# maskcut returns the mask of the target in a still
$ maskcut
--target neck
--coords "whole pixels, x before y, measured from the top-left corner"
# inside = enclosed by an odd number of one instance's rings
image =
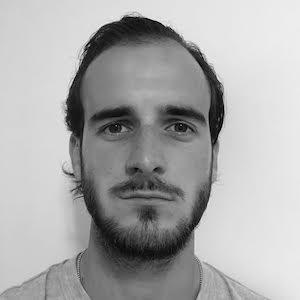
[[[124,259],[108,257],[102,247],[96,243],[91,230],[91,236],[88,248],[83,255],[81,262],[81,271],[82,283],[87,293],[92,300],[117,300],[148,299],[177,300],[188,299],[192,300],[196,299],[198,293],[200,273],[194,253],[194,232],[186,247],[181,253],[171,259],[163,261],[142,263],[132,260],[129,261]]]

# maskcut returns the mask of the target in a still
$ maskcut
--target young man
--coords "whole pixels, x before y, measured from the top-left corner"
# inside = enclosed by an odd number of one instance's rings
[[[119,21],[104,25],[94,35],[86,45],[79,68],[71,86],[66,104],[66,122],[71,134],[69,148],[74,173],[63,171],[75,180],[76,186],[73,191],[75,195],[82,195],[92,218],[88,248],[75,257],[53,266],[43,273],[19,286],[7,290],[0,299],[62,299],[125,300],[139,299],[174,300],[215,299],[265,299],[207,264],[199,261],[194,254],[194,230],[199,223],[208,203],[211,187],[216,178],[218,149],[218,135],[222,126],[224,114],[223,89],[214,72],[195,45],[187,42],[173,30],[153,20],[137,16],[125,16]]]

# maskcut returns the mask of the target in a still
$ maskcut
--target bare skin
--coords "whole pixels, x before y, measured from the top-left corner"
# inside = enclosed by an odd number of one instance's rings
[[[81,273],[85,290],[92,300],[130,300],[134,299],[161,300],[196,300],[199,284],[199,272],[194,253],[194,229],[199,222],[203,212],[196,204],[209,197],[209,193],[204,193],[216,178],[217,164],[218,144],[212,147],[209,126],[210,90],[202,70],[193,57],[182,47],[173,41],[134,46],[115,46],[104,52],[92,62],[85,74],[81,91],[85,117],[82,145],[77,137],[70,136],[70,154],[75,177],[79,180],[83,179],[92,187],[86,195],[91,206],[90,213],[95,212],[91,225],[89,246],[81,260]],[[154,176],[164,181],[169,191],[175,191],[171,201],[145,201],[145,199],[122,199],[116,187],[122,182],[143,176],[146,181]],[[203,117],[202,121],[183,116],[176,117],[162,114],[158,109],[165,105],[183,105],[191,107],[200,112]],[[107,108],[125,106],[130,106],[135,113],[125,117],[116,117],[95,122],[90,121],[95,113]],[[103,221],[111,221],[114,226],[116,239],[111,241],[103,234]],[[135,256],[130,260],[128,255],[132,249]],[[190,231],[187,238],[184,232],[188,227]],[[182,124],[173,126],[177,121]],[[186,241],[182,245],[178,241]],[[164,248],[172,252],[164,252]]]

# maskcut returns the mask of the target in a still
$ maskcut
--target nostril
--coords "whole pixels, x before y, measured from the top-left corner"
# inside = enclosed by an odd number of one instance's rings
[[[163,174],[163,168],[161,167],[155,167],[153,171],[154,172],[161,175]]]

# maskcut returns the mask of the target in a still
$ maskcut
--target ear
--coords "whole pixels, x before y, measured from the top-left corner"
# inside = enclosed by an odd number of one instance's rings
[[[80,145],[80,140],[73,134],[71,134],[69,142],[69,154],[71,159],[72,165],[72,166],[76,180],[81,180],[81,161],[80,150],[81,152]]]
[[[218,165],[218,161],[219,145],[219,141],[217,140],[215,144],[211,147],[213,147],[212,150],[212,183],[216,182],[217,178]]]

